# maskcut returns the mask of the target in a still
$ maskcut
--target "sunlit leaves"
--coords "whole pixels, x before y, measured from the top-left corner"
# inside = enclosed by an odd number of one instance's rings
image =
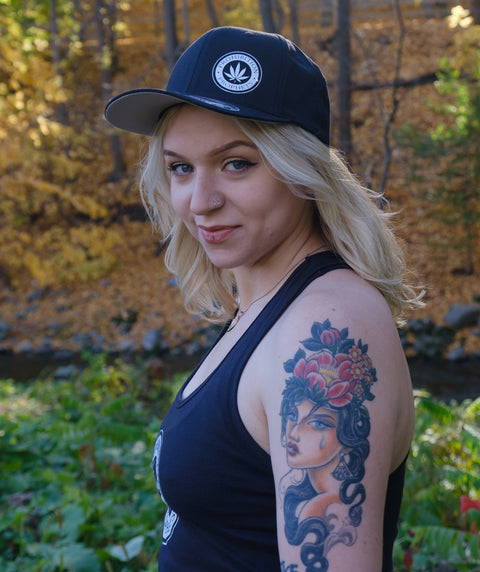
[[[101,192],[101,179],[108,179],[108,165],[92,168],[92,164],[103,151],[102,142],[84,120],[84,111],[80,112],[74,98],[79,86],[75,75],[79,70],[79,20],[75,12],[79,5],[68,0],[56,0],[58,43],[61,53],[60,76],[51,58],[50,3],[46,0],[28,1],[4,0],[0,17],[0,126],[0,172],[0,185],[2,189],[2,208],[0,212],[0,237],[2,266],[12,279],[25,270],[42,285],[63,281],[79,281],[99,278],[116,264],[115,248],[121,242],[118,230],[109,225],[111,200],[106,192]],[[95,67],[93,55],[87,65]],[[66,112],[60,115],[61,105]]]
[[[455,27],[467,28],[473,24],[473,17],[470,16],[470,11],[460,5],[456,5],[458,6],[453,7],[450,14],[447,19],[448,24],[450,28],[457,28]]]

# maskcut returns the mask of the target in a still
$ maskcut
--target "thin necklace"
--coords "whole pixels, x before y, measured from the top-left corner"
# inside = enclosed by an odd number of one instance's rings
[[[305,244],[306,240],[300,247],[294,255],[291,260],[291,262],[286,271],[280,278],[268,291],[252,301],[245,310],[242,310],[239,305],[228,327],[227,328],[227,332],[231,331],[238,323],[242,316],[246,314],[251,307],[257,302],[263,299],[269,295],[303,260],[317,251],[324,247],[322,246],[310,252],[300,261],[296,265],[292,267],[292,263]]]

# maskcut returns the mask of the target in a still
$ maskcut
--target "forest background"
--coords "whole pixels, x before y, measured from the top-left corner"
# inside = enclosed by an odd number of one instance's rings
[[[343,149],[352,167],[365,184],[384,193],[396,215],[396,230],[405,244],[413,281],[426,287],[426,308],[415,313],[416,318],[430,317],[439,325],[453,303],[468,304],[479,299],[478,273],[480,252],[478,245],[480,157],[479,27],[476,23],[478,2],[419,1],[411,0],[265,1],[159,0],[0,0],[0,320],[9,325],[1,347],[17,349],[26,343],[38,348],[47,341],[53,348],[70,348],[79,332],[94,332],[112,348],[126,340],[139,347],[147,329],[163,329],[169,346],[175,346],[199,328],[199,319],[186,315],[177,288],[163,268],[161,241],[153,235],[138,196],[136,166],[145,142],[142,137],[113,130],[103,118],[104,105],[112,95],[134,87],[164,87],[172,64],[190,42],[213,25],[235,25],[279,31],[299,44],[322,68],[329,84],[332,103],[333,145]],[[453,342],[471,353],[480,352],[480,337],[464,330]]]

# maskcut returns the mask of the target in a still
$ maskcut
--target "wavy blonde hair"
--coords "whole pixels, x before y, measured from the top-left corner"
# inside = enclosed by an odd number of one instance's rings
[[[402,250],[390,226],[390,215],[379,208],[380,195],[362,185],[350,171],[337,151],[325,145],[311,133],[295,125],[259,122],[231,117],[232,122],[256,145],[272,174],[287,184],[293,193],[308,200],[315,201],[319,227],[330,249],[341,257],[357,274],[376,287],[384,296],[398,324],[406,311],[422,305],[419,294],[406,281],[407,271]],[[169,177],[163,157],[163,140],[169,123],[182,105],[178,105],[167,111],[150,141],[147,153],[141,163],[140,191],[142,199],[155,230],[160,232],[166,244],[165,265],[173,274],[184,297],[186,309],[193,313],[201,313],[209,320],[219,322],[231,317],[236,307],[234,278],[231,271],[216,268],[209,260],[200,244],[189,232],[173,210],[170,199]]]

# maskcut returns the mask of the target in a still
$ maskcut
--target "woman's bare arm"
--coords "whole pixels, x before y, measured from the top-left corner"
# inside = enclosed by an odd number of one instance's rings
[[[385,496],[389,474],[404,457],[410,443],[412,418],[400,412],[411,407],[410,385],[404,359],[391,318],[381,304],[373,317],[368,297],[363,308],[349,312],[350,304],[337,307],[334,299],[329,311],[308,311],[308,300],[313,301],[316,296],[308,296],[286,318],[271,341],[275,348],[270,370],[275,379],[270,379],[270,391],[263,393],[269,430],[269,443],[276,484],[279,546],[282,569],[286,571],[381,572],[382,538]]]

